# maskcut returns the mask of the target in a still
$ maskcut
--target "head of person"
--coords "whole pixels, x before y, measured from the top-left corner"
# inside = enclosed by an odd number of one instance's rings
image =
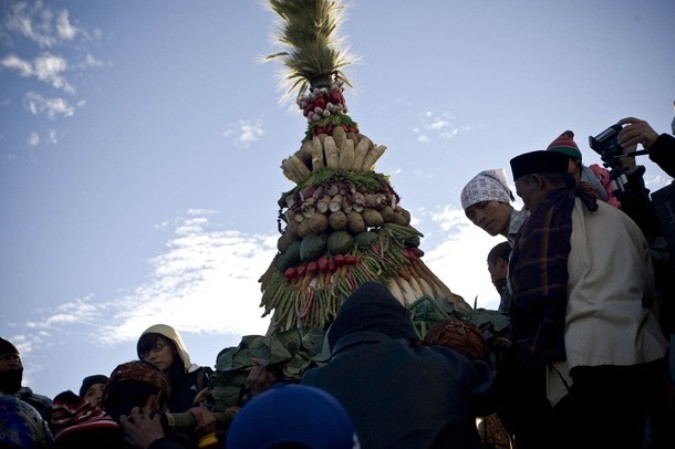
[[[327,392],[317,388],[303,385],[290,384],[271,388],[257,396],[244,406],[231,423],[227,436],[226,448],[234,449],[354,449],[359,447],[358,438],[351,418],[339,402]]]
[[[191,360],[182,339],[177,331],[171,326],[164,324],[156,324],[146,329],[142,334],[137,343],[137,354],[139,359],[150,363],[156,366],[161,371],[166,373],[172,379],[184,375],[189,369],[191,365]]]
[[[120,416],[129,414],[132,408],[140,407],[144,413],[150,416],[158,413],[163,415],[167,409],[167,401],[170,395],[171,389],[168,377],[153,365],[143,361],[132,361],[118,365],[111,374],[105,388],[102,403],[106,412],[118,423]]]
[[[101,407],[104,388],[109,379],[106,375],[92,375],[84,378],[81,386],[79,390],[79,396],[95,407]]]
[[[546,151],[534,151],[514,157],[510,162],[517,193],[522,199],[526,208],[532,211],[542,204],[550,191],[562,188],[571,188],[573,183],[567,169],[568,157],[558,152]]]
[[[381,333],[393,339],[402,338],[414,343],[419,340],[408,310],[402,305],[398,301],[384,285],[377,282],[369,281],[358,287],[345,301],[340,307],[327,335],[329,346],[332,352],[337,341],[347,335],[363,331],[369,331]]]
[[[22,381],[23,367],[20,354],[16,347],[9,341],[0,337],[0,392],[8,394],[15,394],[21,387]]]
[[[547,146],[547,151],[551,151],[562,154],[568,157],[567,162],[567,170],[574,178],[577,182],[581,179],[582,161],[582,154],[574,140],[574,133],[569,130],[565,131]]]
[[[93,437],[97,435],[106,436],[110,431],[118,428],[118,425],[107,416],[105,412],[69,390],[57,394],[53,399],[52,412],[52,418],[51,423],[55,438],[58,442],[60,447],[67,447],[66,441],[71,442],[71,438],[75,438],[75,434],[81,435],[81,432],[86,432]],[[69,447],[76,447],[74,444]]]
[[[509,259],[511,250],[511,246],[508,241],[503,241],[493,247],[489,252],[487,256],[487,265],[491,280],[494,285],[506,279],[507,275]]]
[[[47,422],[42,418],[37,410],[29,404],[13,396],[5,395],[0,395],[0,448],[7,449],[34,449],[51,448],[53,439]]]
[[[461,203],[466,215],[474,224],[493,236],[500,235],[507,235],[511,216],[513,195],[508,186],[504,169],[492,169],[483,171],[471,179],[463,188],[461,194]]]

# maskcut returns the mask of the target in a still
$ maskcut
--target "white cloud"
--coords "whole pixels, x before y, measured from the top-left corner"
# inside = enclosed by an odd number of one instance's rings
[[[62,57],[48,53],[45,53],[35,58],[32,63],[24,60],[15,55],[7,55],[0,63],[3,67],[11,69],[17,70],[20,76],[27,77],[34,77],[39,80],[50,85],[55,88],[71,94],[75,92],[74,87],[62,76],[62,72],[66,71],[68,67],[67,61]]]
[[[32,2],[14,2],[11,6],[3,26],[9,31],[17,34],[34,42],[39,46],[49,48],[54,46],[64,41],[69,41],[74,39],[80,30],[71,23],[69,19],[69,14],[67,10],[62,10],[55,12],[42,1]]]
[[[48,142],[52,144],[56,144],[58,143],[57,132],[55,129],[50,129],[49,131],[48,129],[47,140]]]
[[[28,62],[23,60],[15,55],[10,54],[4,58],[0,63],[3,67],[16,70],[19,72],[20,76],[27,77],[31,76],[33,73],[32,65]]]
[[[235,124],[229,124],[224,134],[225,137],[233,137],[235,146],[242,148],[250,146],[250,144],[257,141],[264,133],[263,125],[261,119],[257,119],[253,121],[247,120],[241,120]]]
[[[33,63],[34,71],[34,75],[41,81],[48,83],[57,89],[61,89],[68,93],[74,93],[74,87],[60,74],[68,69],[68,62],[62,57],[47,53],[45,53],[35,58]]]
[[[88,53],[85,58],[84,62],[82,63],[82,67],[99,67],[103,66],[103,62],[98,60],[92,55]]]
[[[75,108],[68,103],[64,98],[45,98],[40,94],[33,92],[29,92],[24,95],[23,102],[24,108],[34,115],[45,114],[48,118],[52,119],[59,115],[66,117],[74,116]]]
[[[40,139],[39,135],[35,132],[31,132],[27,140],[27,144],[30,146],[36,146],[40,143]]]
[[[69,21],[69,14],[67,10],[61,10],[57,16],[56,25],[57,33],[58,37],[64,40],[70,40],[74,39],[78,31],[78,29],[72,25]]]
[[[450,139],[454,137],[461,131],[468,131],[469,127],[465,126],[461,127],[453,126],[455,116],[448,112],[437,115],[430,111],[425,111],[421,116],[422,125],[413,129],[414,134],[420,134],[417,138],[418,142],[429,143],[434,135],[444,139]]]

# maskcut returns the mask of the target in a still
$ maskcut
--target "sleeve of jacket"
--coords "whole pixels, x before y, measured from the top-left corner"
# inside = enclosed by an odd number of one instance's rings
[[[675,137],[664,133],[660,135],[649,150],[649,155],[650,159],[666,172],[670,177],[675,177]]]

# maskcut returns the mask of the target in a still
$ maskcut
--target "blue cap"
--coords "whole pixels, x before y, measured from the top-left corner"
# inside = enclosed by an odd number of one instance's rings
[[[226,446],[229,449],[263,449],[275,447],[282,444],[291,444],[314,449],[353,449],[359,447],[354,427],[350,417],[342,406],[333,396],[318,388],[303,385],[291,384],[274,387],[262,393],[243,406],[232,422],[228,431]]]

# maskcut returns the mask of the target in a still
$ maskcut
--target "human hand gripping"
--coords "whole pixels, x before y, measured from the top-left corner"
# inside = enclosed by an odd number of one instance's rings
[[[195,423],[194,431],[195,435],[199,438],[210,434],[216,431],[216,419],[214,415],[207,409],[203,407],[191,407],[188,411],[195,419],[196,425]]]
[[[154,441],[165,436],[164,429],[161,422],[159,413],[149,416],[139,407],[134,407],[130,412],[128,416],[120,415],[120,423],[126,434],[125,440],[134,447],[142,449],[146,448]]]
[[[617,124],[625,125],[618,135],[618,142],[621,147],[625,149],[640,144],[646,149],[649,150],[659,136],[659,135],[646,121],[632,117],[627,117],[620,120]]]

